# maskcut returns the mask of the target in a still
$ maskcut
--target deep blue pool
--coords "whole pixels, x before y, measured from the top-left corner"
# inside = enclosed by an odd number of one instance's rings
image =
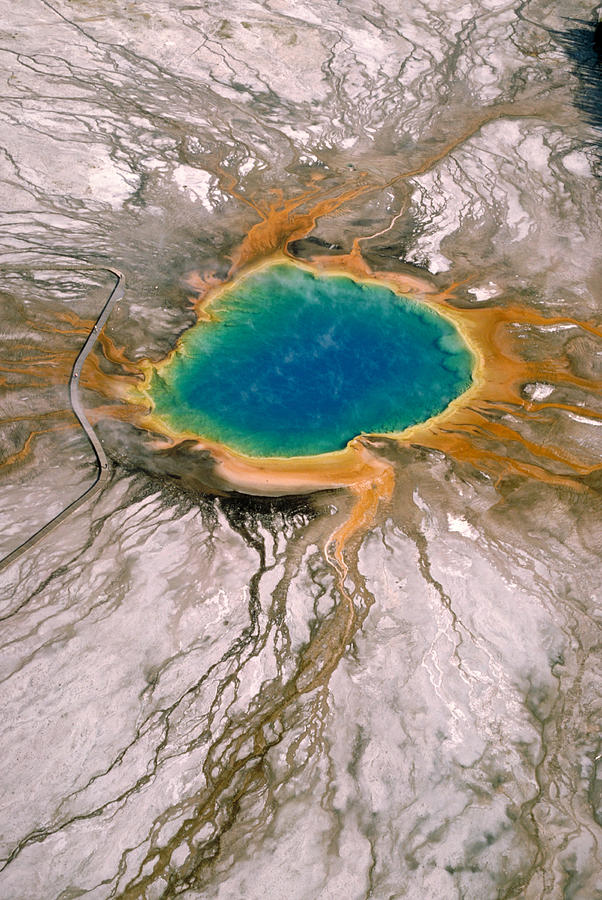
[[[343,448],[350,439],[362,432],[397,432],[440,411],[471,384],[472,356],[453,325],[427,308],[398,296],[385,286],[357,282],[346,276],[316,275],[296,265],[283,263],[261,269],[237,281],[209,306],[213,321],[199,323],[184,334],[171,361],[153,374],[149,390],[157,414],[177,431],[189,431],[253,456],[292,456],[317,454]]]

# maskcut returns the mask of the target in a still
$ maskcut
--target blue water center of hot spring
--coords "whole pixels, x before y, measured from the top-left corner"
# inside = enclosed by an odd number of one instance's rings
[[[149,390],[155,412],[172,430],[198,435],[249,456],[284,457],[320,454],[344,448],[350,439],[362,433],[395,433],[437,414],[470,385],[473,357],[454,325],[425,306],[402,297],[383,285],[356,281],[343,275],[316,274],[296,264],[282,263],[262,268],[236,281],[208,306],[209,317],[185,332],[169,362],[152,374]]]

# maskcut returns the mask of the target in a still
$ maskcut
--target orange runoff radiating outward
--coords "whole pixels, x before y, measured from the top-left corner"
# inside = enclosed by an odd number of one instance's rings
[[[319,257],[302,263],[292,255],[291,243],[309,235],[320,217],[330,215],[345,204],[383,186],[359,180],[338,190],[325,189],[316,176],[306,190],[289,200],[276,191],[265,207],[239,194],[232,177],[229,192],[252,207],[259,218],[234,252],[228,278],[222,281],[213,274],[189,273],[186,280],[199,321],[207,316],[211,301],[239,276],[261,266],[288,259],[321,272],[340,273],[359,281],[378,282],[429,307],[455,324],[474,354],[473,385],[441,414],[394,435],[381,436],[405,445],[418,444],[470,464],[497,479],[513,474],[582,489],[581,477],[595,468],[559,447],[525,438],[516,427],[516,420],[532,414],[533,408],[524,398],[521,389],[526,382],[544,381],[592,388],[592,383],[572,374],[567,360],[528,361],[521,354],[513,331],[567,322],[598,336],[601,331],[589,323],[557,316],[549,319],[532,309],[515,303],[464,308],[453,299],[457,284],[442,290],[422,274],[373,271],[362,255],[362,243],[389,230],[400,214],[376,233],[355,239],[349,254]],[[82,386],[93,389],[110,402],[102,407],[102,414],[125,419],[164,437],[163,448],[189,439],[212,456],[215,481],[222,488],[260,494],[306,493],[331,488],[347,488],[356,500],[347,523],[334,533],[332,563],[343,573],[342,546],[372,519],[379,504],[388,502],[393,492],[393,467],[379,455],[378,441],[358,436],[342,450],[313,457],[264,459],[250,458],[193,434],[172,432],[153,416],[143,389],[156,365],[149,360],[131,361],[106,333],[99,338],[105,357],[120,368],[121,374],[108,374],[92,355],[82,375]],[[9,361],[4,371],[26,369],[30,376],[68,381],[70,354],[61,353],[45,358],[44,352],[29,363],[24,360]],[[87,325],[72,314],[57,323],[56,332],[79,331]]]

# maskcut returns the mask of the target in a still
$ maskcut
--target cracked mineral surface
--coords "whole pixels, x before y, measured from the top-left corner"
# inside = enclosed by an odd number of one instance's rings
[[[3,725],[0,890],[3,900],[218,898],[314,900],[602,899],[600,702],[602,273],[600,192],[601,76],[597,14],[581,0],[396,3],[386,0],[226,0],[218,4],[149,0],[2,0],[1,30],[0,165],[2,188],[0,403],[0,554],[0,598]],[[360,435],[335,459],[246,461],[196,435],[165,435],[134,396],[149,369],[167,358],[182,335],[207,313],[207,300],[243,272],[283,259],[384,284],[456,321],[478,358],[474,387],[441,416],[400,435]],[[108,268],[124,273],[124,287],[73,388],[72,368],[116,282]],[[76,395],[102,447],[98,459],[70,401]],[[75,501],[74,507],[32,546],[20,545]]]

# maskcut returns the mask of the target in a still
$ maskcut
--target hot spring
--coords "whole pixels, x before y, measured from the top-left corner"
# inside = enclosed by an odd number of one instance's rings
[[[207,317],[183,334],[168,360],[154,367],[147,392],[156,415],[173,432],[193,434],[253,457],[289,457],[322,454],[344,448],[351,439],[362,433],[398,433],[439,413],[471,384],[472,354],[453,325],[428,307],[401,296],[389,288],[374,282],[359,282],[345,275],[319,274],[290,262],[269,265],[238,279],[219,293],[206,308]]]

